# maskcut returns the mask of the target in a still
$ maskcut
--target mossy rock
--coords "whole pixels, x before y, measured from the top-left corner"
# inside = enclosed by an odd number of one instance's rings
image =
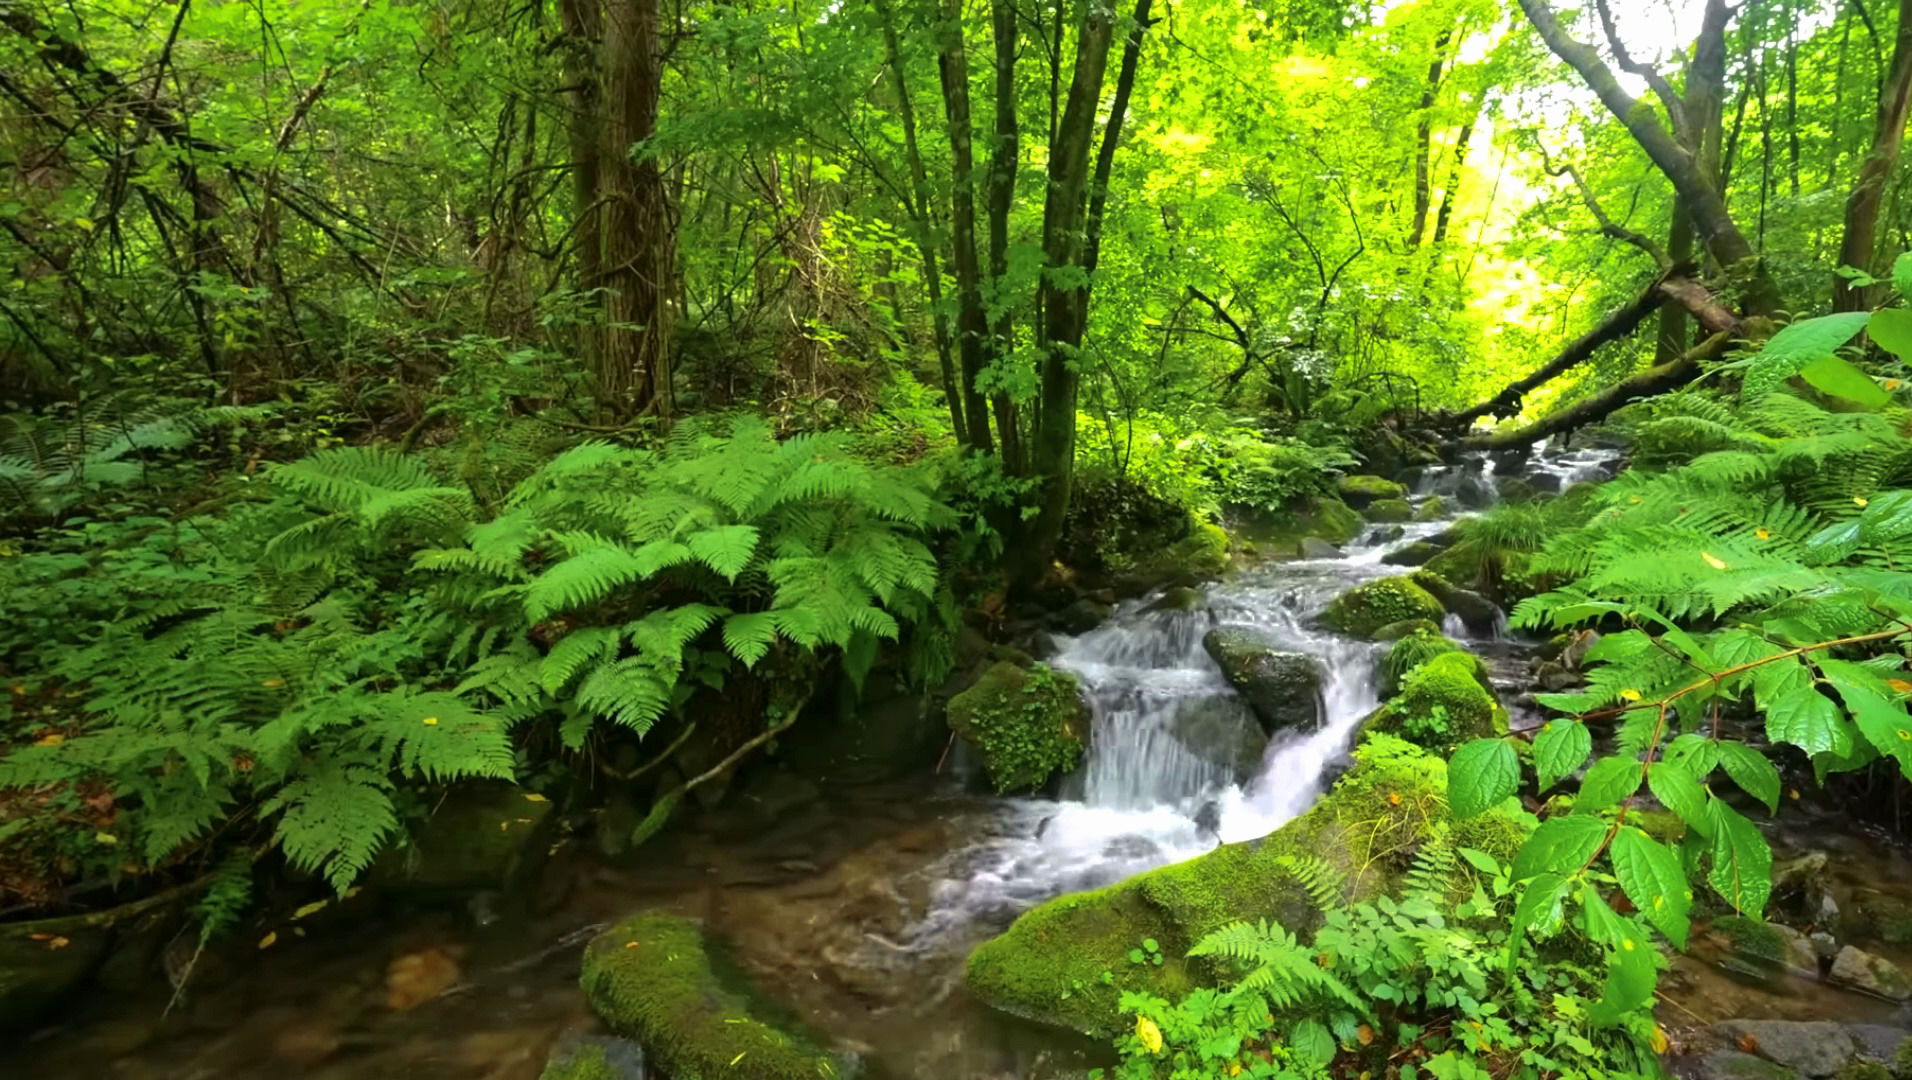
[[[1393,566],[1416,567],[1425,565],[1442,553],[1443,549],[1429,541],[1421,540],[1409,543],[1397,550],[1388,552],[1382,556],[1381,563]]]
[[[644,1080],[648,1074],[642,1048],[634,1042],[620,1038],[568,1033],[561,1038],[548,1057],[538,1080]]]
[[[1219,578],[1231,567],[1229,534],[1219,525],[1203,522],[1195,525],[1188,537],[1170,549],[1169,564],[1183,569],[1201,579]]]
[[[1395,499],[1404,499],[1408,491],[1403,485],[1378,476],[1366,475],[1342,476],[1336,483],[1337,493],[1344,502],[1353,507],[1360,508],[1378,500]]]
[[[1505,735],[1509,717],[1493,692],[1483,662],[1471,654],[1457,651],[1443,653],[1425,661],[1404,679],[1400,695],[1364,721],[1363,731],[1394,735],[1421,746],[1443,753],[1471,739]]]
[[[1413,620],[1399,625],[1412,627],[1409,633],[1397,636],[1382,664],[1378,690],[1383,698],[1391,698],[1400,693],[1404,680],[1416,669],[1435,657],[1443,654],[1463,652],[1462,647],[1444,634],[1428,620]]]
[[[1433,620],[1425,618],[1417,618],[1404,620],[1389,624],[1378,629],[1371,635],[1373,640],[1382,642],[1397,641],[1416,633],[1443,634],[1440,625]]]
[[[991,665],[971,687],[951,699],[946,710],[951,729],[980,752],[993,785],[999,793],[1032,791],[1041,788],[1054,773],[1072,771],[1081,761],[1089,734],[1089,712],[1081,700],[1075,678],[1038,663],[1025,667],[1004,661]]]
[[[1437,494],[1428,497],[1420,506],[1414,515],[1414,521],[1423,523],[1438,521],[1451,515],[1453,511],[1445,497]]]
[[[1350,636],[1370,639],[1383,627],[1406,620],[1426,619],[1439,623],[1446,611],[1437,599],[1407,576],[1383,578],[1352,588],[1334,599],[1321,614],[1320,620],[1323,625]]]
[[[1438,600],[1446,611],[1460,618],[1471,632],[1479,634],[1491,634],[1502,615],[1496,605],[1478,593],[1456,586],[1431,568],[1424,567],[1411,572],[1410,578]]]
[[[1481,569],[1481,559],[1471,545],[1455,543],[1440,551],[1427,560],[1423,565],[1426,570],[1437,574],[1447,581],[1464,586],[1478,585]]]
[[[1734,958],[1756,969],[1772,971],[1782,970],[1794,961],[1791,945],[1787,937],[1781,930],[1763,921],[1743,916],[1734,915],[1715,918],[1711,923],[1711,930],[1725,939]]]
[[[460,785],[433,811],[429,819],[407,843],[390,847],[375,865],[374,882],[382,887],[450,894],[490,888],[518,894],[532,887],[541,873],[551,843],[552,803],[541,795],[511,784],[480,782]]]
[[[1365,530],[1367,523],[1356,511],[1340,500],[1332,497],[1314,497],[1273,518],[1250,515],[1245,533],[1272,551],[1292,556],[1302,553],[1299,546],[1306,537],[1337,546],[1348,544]]]
[[[720,965],[697,921],[652,913],[624,920],[591,941],[585,953],[580,980],[594,1011],[614,1032],[639,1041],[653,1062],[677,1080],[828,1080],[853,1075],[853,1063],[826,1052],[806,1035],[776,1023],[771,1011],[736,973]]]
[[[1398,499],[1380,499],[1371,503],[1361,512],[1368,521],[1378,523],[1404,523],[1413,519],[1414,509],[1406,500]]]
[[[1290,728],[1314,729],[1323,716],[1322,688],[1326,673],[1320,661],[1311,655],[1286,651],[1268,633],[1251,627],[1216,627],[1203,636],[1203,645],[1230,683],[1250,705],[1267,735]]]
[[[1186,951],[1207,934],[1233,921],[1269,919],[1307,939],[1321,918],[1284,856],[1326,859],[1341,873],[1349,902],[1393,890],[1430,830],[1447,825],[1455,842],[1508,861],[1524,839],[1533,821],[1510,802],[1465,822],[1453,822],[1446,808],[1446,762],[1399,740],[1381,736],[1356,750],[1356,766],[1305,814],[1260,840],[1226,845],[1188,861],[1149,872],[1104,889],[1061,897],[1025,913],[1003,934],[977,947],[968,961],[968,983],[973,997],[1004,1012],[1098,1036],[1110,1036],[1125,1025],[1117,1003],[1123,991],[1140,991],[1174,1000],[1196,987],[1214,985],[1222,973]],[[1127,955],[1147,938],[1159,942],[1164,964],[1132,964]]]

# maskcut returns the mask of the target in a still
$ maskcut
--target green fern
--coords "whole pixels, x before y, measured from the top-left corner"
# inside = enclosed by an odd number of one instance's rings
[[[1300,944],[1293,933],[1264,920],[1257,923],[1234,922],[1203,937],[1189,952],[1190,956],[1211,956],[1231,961],[1248,970],[1231,991],[1232,996],[1259,996],[1273,1009],[1287,1009],[1330,997],[1365,1015],[1368,1011],[1367,1002],[1321,964],[1315,951]]]

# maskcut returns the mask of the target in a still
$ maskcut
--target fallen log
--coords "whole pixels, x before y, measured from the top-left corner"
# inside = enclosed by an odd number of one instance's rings
[[[1569,344],[1547,364],[1504,388],[1491,398],[1446,420],[1457,431],[1464,431],[1483,417],[1505,418],[1520,412],[1525,395],[1588,360],[1601,345],[1629,336],[1672,295],[1663,288],[1666,282],[1663,278],[1651,284],[1625,306],[1613,312],[1591,331]]]
[[[1736,337],[1735,333],[1722,330],[1675,359],[1621,381],[1598,393],[1516,430],[1486,434],[1460,440],[1462,449],[1495,451],[1528,446],[1552,435],[1597,423],[1624,405],[1684,386],[1701,375],[1702,363],[1722,356]]]

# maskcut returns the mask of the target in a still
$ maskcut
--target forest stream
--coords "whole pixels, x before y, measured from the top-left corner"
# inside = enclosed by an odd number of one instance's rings
[[[638,910],[664,910],[705,919],[734,950],[733,961],[799,1020],[863,1062],[871,1076],[988,1080],[1072,1076],[1111,1059],[1104,1045],[1008,1018],[967,1000],[962,976],[967,952],[1034,904],[1267,833],[1304,811],[1338,773],[1358,723],[1377,706],[1375,666],[1385,647],[1311,629],[1309,617],[1347,586],[1393,572],[1382,556],[1450,524],[1447,520],[1373,527],[1339,557],[1262,563],[1175,605],[1157,594],[1124,603],[1103,626],[1059,642],[1051,663],[1079,675],[1094,709],[1092,752],[1059,799],[997,799],[964,791],[960,750],[933,783],[841,788],[775,811],[772,822],[715,809],[658,839],[639,864],[614,865],[583,849],[563,849],[547,871],[543,915],[503,920],[480,899],[463,911],[376,914],[347,905],[307,936],[289,934],[242,966],[207,960],[181,1001],[150,985],[95,996],[34,1037],[0,1072],[9,1077],[204,1080],[267,1077],[531,1080],[560,1033],[596,1024],[576,983],[579,948],[608,922]],[[1275,739],[1244,783],[1213,746],[1191,745],[1191,731],[1215,733],[1253,722],[1202,647],[1203,633],[1217,625],[1255,626],[1325,665],[1320,725]],[[1680,1032],[1730,1017],[1903,1021],[1894,1006],[1823,987],[1812,978],[1740,979],[1699,950],[1678,960],[1659,1013],[1677,1042]],[[1912,859],[1826,814],[1790,808],[1772,838],[1777,852],[1829,851],[1835,875],[1912,895]],[[1449,623],[1487,661],[1520,730],[1538,719],[1522,709],[1531,645]],[[1605,475],[1609,453],[1536,454],[1526,475],[1550,487]],[[1468,485],[1491,491],[1491,464],[1480,458],[1422,475],[1413,502]]]

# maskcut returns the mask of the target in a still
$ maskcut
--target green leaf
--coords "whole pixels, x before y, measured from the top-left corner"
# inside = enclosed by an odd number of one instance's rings
[[[1513,977],[1518,963],[1520,946],[1529,929],[1537,929],[1544,937],[1558,927],[1562,919],[1561,902],[1570,880],[1557,873],[1545,873],[1536,877],[1524,887],[1516,907],[1509,933],[1506,949],[1506,961],[1509,979]]]
[[[1729,741],[1719,744],[1720,755],[1727,774],[1745,791],[1767,805],[1769,812],[1776,813],[1781,787],[1781,779],[1777,768],[1760,752],[1742,743]]]
[[[1902,360],[1912,359],[1912,311],[1904,309],[1884,309],[1871,313],[1866,325],[1867,333],[1878,346]],[[1908,265],[1902,255],[1894,270],[1895,283],[1899,277],[1901,267]],[[1907,284],[1912,284],[1912,266],[1908,266]],[[1902,296],[1906,294],[1905,289],[1901,287]]]
[[[1589,1011],[1588,1018],[1597,1027],[1619,1026],[1628,1015],[1647,1006],[1652,1000],[1656,971],[1651,944],[1635,922],[1616,914],[1591,888],[1582,890],[1583,903],[1587,906],[1589,934],[1609,947],[1608,970],[1601,1000]]]
[[[1755,401],[1813,362],[1834,352],[1849,341],[1867,324],[1870,316],[1863,312],[1850,312],[1798,320],[1783,328],[1767,341],[1748,369],[1742,385],[1742,401]]]
[[[1624,755],[1615,755],[1598,760],[1586,773],[1574,802],[1575,813],[1595,813],[1615,805],[1638,790],[1641,781],[1643,769],[1640,762]]]
[[[1491,855],[1473,848],[1460,847],[1455,850],[1461,857],[1477,870],[1483,873],[1491,875],[1498,875],[1501,871],[1501,866]]]
[[[1540,790],[1544,791],[1577,769],[1585,761],[1591,750],[1591,735],[1584,723],[1564,718],[1549,722],[1536,736],[1534,742],[1534,757]]]
[[[1290,1045],[1293,1050],[1323,1066],[1327,1065],[1334,1059],[1337,1049],[1331,1033],[1326,1026],[1316,1020],[1305,1019],[1297,1022],[1291,1032]]]
[[[1696,780],[1704,783],[1719,763],[1719,746],[1714,740],[1692,733],[1686,733],[1673,740],[1664,751],[1663,759],[1668,764],[1678,768]]]
[[[1752,822],[1716,798],[1708,803],[1708,814],[1713,826],[1709,880],[1717,892],[1741,914],[1751,917],[1761,916],[1770,893],[1772,856],[1769,846]]]
[[[1829,680],[1838,691],[1866,740],[1882,754],[1896,758],[1906,776],[1912,777],[1912,717],[1908,717],[1905,707],[1887,696],[1888,690],[1880,677],[1869,669],[1851,662],[1826,660],[1821,665]]]
[[[1449,764],[1448,797],[1451,812],[1456,819],[1466,819],[1477,815],[1513,794],[1518,787],[1519,773],[1518,756],[1510,743],[1503,739],[1476,739],[1462,746],[1453,756]]]
[[[750,562],[755,552],[758,539],[758,529],[748,525],[728,525],[703,530],[688,537],[685,544],[694,556],[731,582]]]
[[[1591,861],[1606,838],[1608,828],[1602,818],[1576,813],[1545,820],[1528,838],[1515,855],[1510,877],[1517,882],[1543,873],[1576,874]]]
[[[1912,252],[1907,252],[1897,257],[1892,268],[1892,280],[1895,290],[1903,297],[1912,297]]]
[[[1868,376],[1848,361],[1835,355],[1827,355],[1809,364],[1799,372],[1800,377],[1813,387],[1825,393],[1871,407],[1880,407],[1890,402],[1891,396]]]
[[[723,635],[726,648],[747,666],[752,666],[767,653],[777,634],[776,619],[772,613],[735,614],[724,620]]]
[[[1767,705],[1766,730],[1769,741],[1788,743],[1799,747],[1810,755],[1825,752],[1844,753],[1850,750],[1850,733],[1844,733],[1845,723],[1835,703],[1809,683],[1782,693]]]
[[[1894,490],[1873,496],[1861,517],[1862,535],[1868,542],[1881,543],[1901,538],[1912,533],[1912,491]]]
[[[1690,925],[1691,894],[1677,854],[1636,828],[1623,827],[1616,834],[1610,848],[1610,857],[1622,889],[1642,914],[1679,948],[1685,949]]]
[[[1647,784],[1654,797],[1675,814],[1691,829],[1709,837],[1712,833],[1712,824],[1707,814],[1707,794],[1698,781],[1678,766],[1660,762],[1652,765],[1648,771]]]

